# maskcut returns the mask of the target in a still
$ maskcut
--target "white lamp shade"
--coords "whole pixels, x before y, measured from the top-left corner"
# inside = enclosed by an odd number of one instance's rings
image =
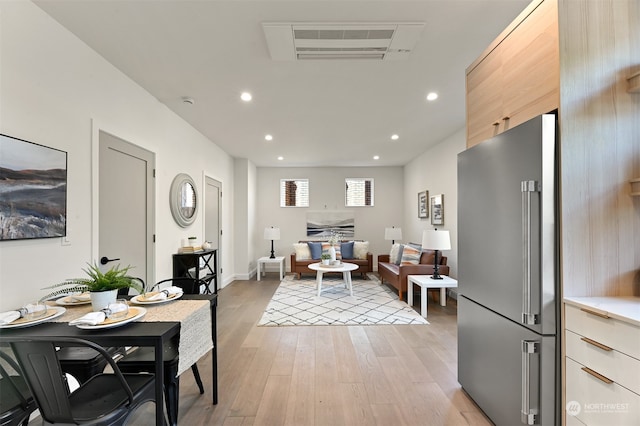
[[[264,239],[267,240],[279,240],[280,238],[280,229],[278,228],[270,227],[264,229]]]
[[[424,230],[422,238],[422,248],[432,250],[450,250],[451,248],[450,238],[449,231],[443,230]]]
[[[386,227],[388,228],[385,228],[385,240],[402,240],[402,232],[401,228],[390,227]]]

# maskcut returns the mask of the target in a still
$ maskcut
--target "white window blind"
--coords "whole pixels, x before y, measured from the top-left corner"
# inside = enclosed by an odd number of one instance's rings
[[[309,184],[308,179],[281,179],[280,184],[280,207],[309,207]]]
[[[345,204],[347,207],[370,206],[374,206],[374,180],[371,178],[345,178]]]

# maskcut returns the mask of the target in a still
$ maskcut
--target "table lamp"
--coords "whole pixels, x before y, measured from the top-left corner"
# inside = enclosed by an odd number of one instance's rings
[[[435,280],[439,280],[443,278],[438,273],[438,251],[445,250],[450,250],[451,247],[449,231],[433,229],[435,230],[427,230],[423,231],[422,242],[422,250],[426,249],[435,250],[434,272],[431,278]]]
[[[390,227],[385,228],[385,240],[392,240],[392,245],[394,244],[396,239],[401,240],[402,238],[402,232],[401,228],[396,228],[392,226],[392,227],[388,228]]]
[[[264,239],[267,240],[271,240],[271,251],[270,258],[273,259],[275,258],[274,249],[274,245],[273,241],[275,240],[279,240],[280,238],[280,229],[278,228],[272,227],[268,227],[264,229]]]

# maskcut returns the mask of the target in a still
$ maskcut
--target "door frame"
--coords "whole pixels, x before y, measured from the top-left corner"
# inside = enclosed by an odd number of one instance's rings
[[[91,225],[91,242],[90,246],[91,262],[96,261],[99,254],[99,170],[100,132],[107,133],[115,137],[149,152],[153,153],[155,163],[155,152],[130,141],[137,139],[121,129],[113,129],[118,126],[108,126],[92,117],[91,122]],[[155,234],[156,211],[155,205],[156,182],[154,178],[152,184],[153,190],[148,193],[147,204],[149,207],[147,214],[147,257],[146,262],[147,282],[151,283],[155,283],[155,274],[156,248],[155,241],[151,239]]]
[[[223,270],[222,263],[223,241],[223,236],[225,236],[222,225],[223,223],[223,193],[224,183],[222,179],[212,173],[208,173],[207,171],[203,171],[202,176],[202,199],[203,197],[202,207],[203,211],[201,212],[202,218],[202,234],[204,237],[206,230],[206,223],[204,210],[206,206],[206,193],[207,177],[220,183],[220,193],[218,207],[218,224],[220,235],[218,235],[219,240],[217,256],[217,269],[216,273],[218,277],[218,290],[223,287],[222,275],[221,271]]]

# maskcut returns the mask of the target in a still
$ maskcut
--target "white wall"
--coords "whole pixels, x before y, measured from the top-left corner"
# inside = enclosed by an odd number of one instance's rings
[[[180,229],[174,222],[169,209],[168,195],[172,178],[179,172],[189,173],[199,186],[199,193],[203,193],[200,176],[205,172],[221,181],[225,190],[222,206],[222,229],[231,233],[234,186],[233,181],[233,159],[186,123],[30,2],[0,2],[0,132],[68,152],[68,234],[72,245],[62,247],[60,238],[12,241],[0,241],[0,310],[13,308],[44,294],[40,287],[81,275],[81,269],[98,255],[92,251],[97,244],[92,239],[92,200],[91,173],[93,124],[116,136],[156,153],[156,232],[157,238],[155,258],[156,278],[171,276],[171,255],[179,246],[181,239],[194,234],[202,239],[203,215],[199,213],[194,226]],[[221,281],[226,284],[233,275],[233,235],[226,235],[222,242],[224,273]]]
[[[450,267],[450,273],[451,277],[457,277],[457,154],[466,149],[466,134],[463,128],[427,151],[406,165],[404,169],[404,207],[403,236],[406,241],[421,243],[423,230],[436,228],[431,223],[431,210],[427,219],[418,219],[417,194],[425,190],[429,190],[429,197],[438,194],[444,194],[444,225],[437,228],[450,231],[452,249],[442,253],[448,258],[447,263]]]
[[[400,226],[403,219],[403,167],[342,168],[332,167],[316,168],[257,168],[257,212],[255,233],[253,243],[256,248],[255,257],[270,255],[270,242],[263,239],[263,228],[272,226],[279,227],[281,231],[281,239],[273,242],[276,255],[286,257],[287,270],[290,270],[290,255],[293,250],[292,244],[300,240],[306,240],[306,212],[311,211],[320,211],[324,210],[353,212],[355,217],[355,239],[368,240],[370,244],[370,250],[374,256],[374,269],[377,269],[377,255],[389,252],[390,242],[384,241],[384,228],[394,225]],[[280,207],[279,185],[282,178],[309,178],[310,208]],[[344,198],[345,178],[374,178],[374,207],[365,207],[345,208]]]
[[[255,227],[257,210],[256,201],[256,168],[254,164],[246,159],[235,159],[235,183],[234,212],[234,237],[236,241],[234,256],[234,266],[235,278],[244,280],[249,279],[256,266],[256,258],[253,242],[255,238]]]

